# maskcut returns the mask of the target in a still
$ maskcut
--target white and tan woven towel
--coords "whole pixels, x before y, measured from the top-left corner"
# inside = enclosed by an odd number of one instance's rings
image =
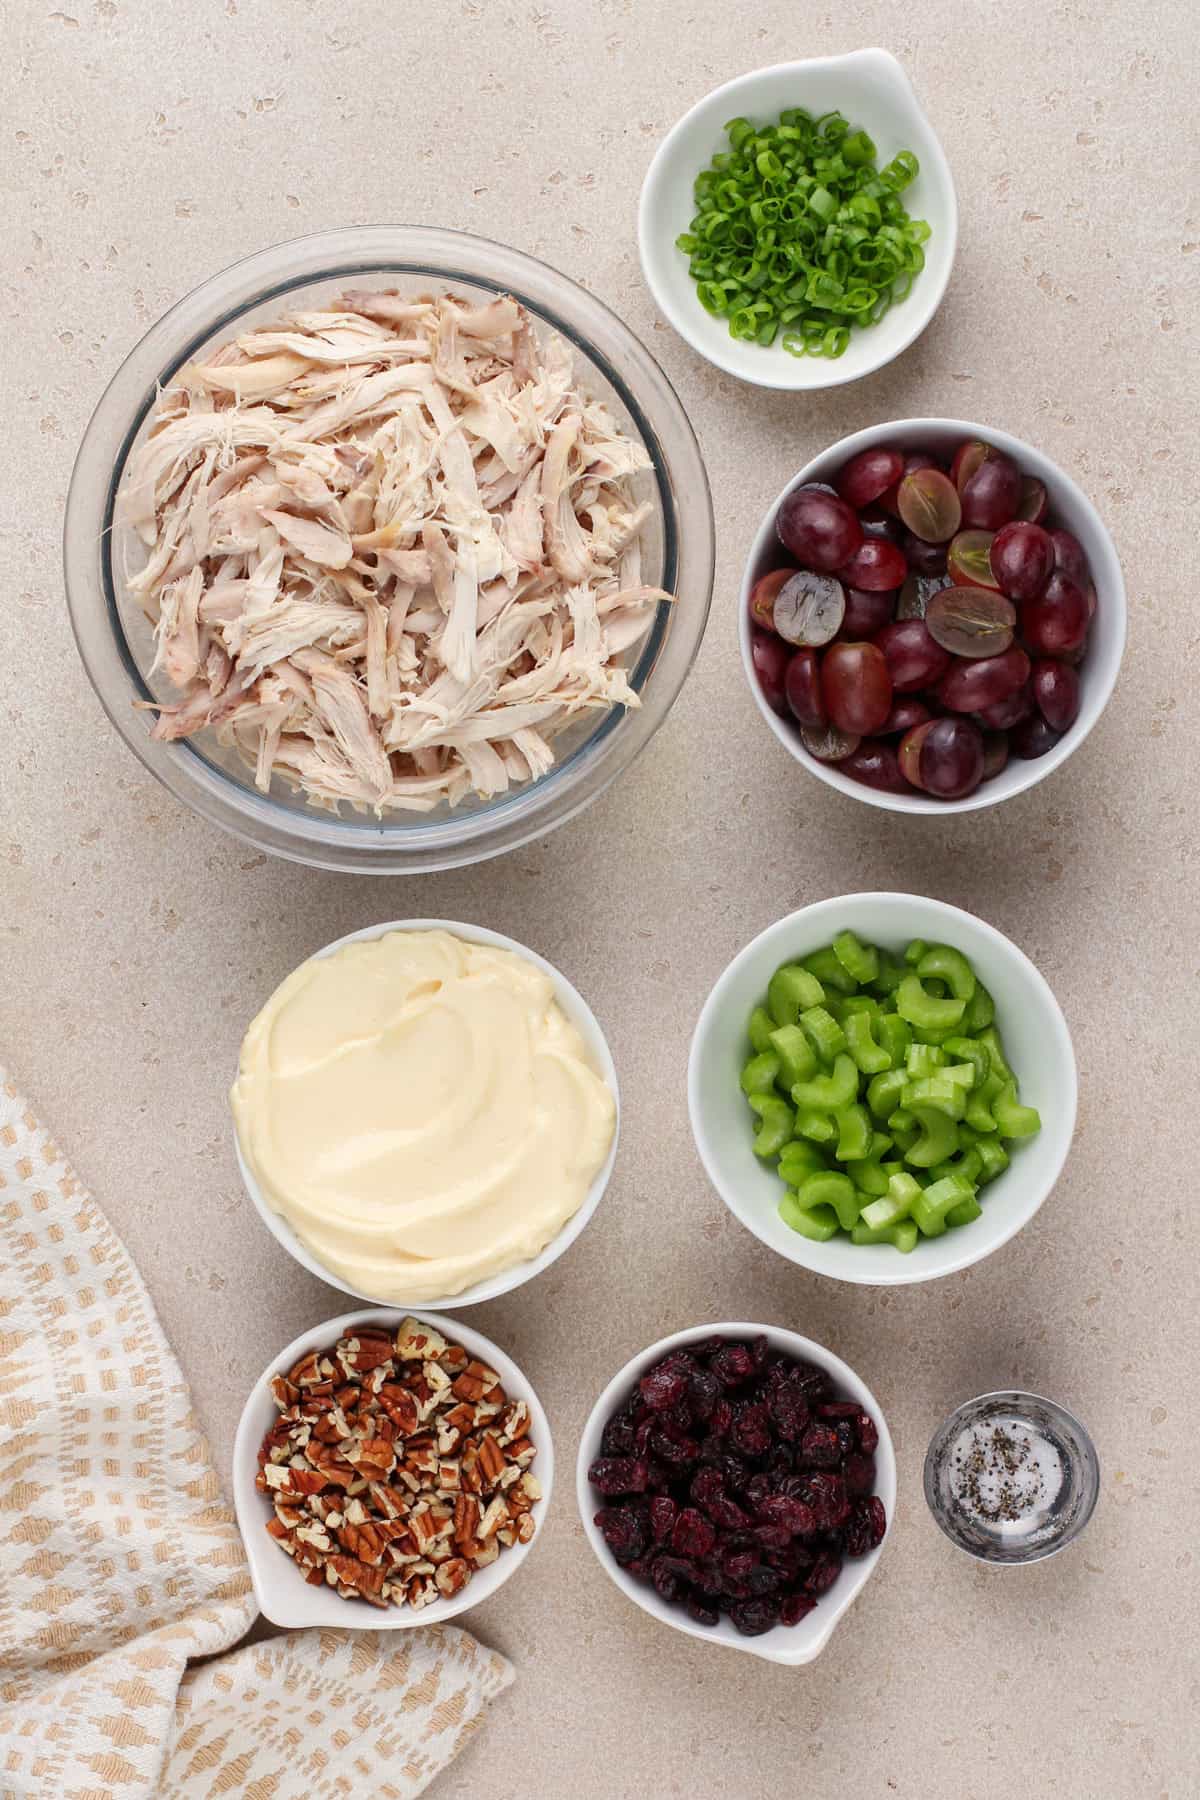
[[[512,1681],[511,1665],[455,1627],[427,1627],[399,1632],[302,1632],[228,1651],[250,1627],[255,1610],[241,1542],[191,1406],[188,1389],[129,1254],[48,1136],[0,1071],[0,1796],[5,1800],[302,1800],[345,1800],[362,1793],[393,1800],[418,1794],[480,1725],[488,1701]]]

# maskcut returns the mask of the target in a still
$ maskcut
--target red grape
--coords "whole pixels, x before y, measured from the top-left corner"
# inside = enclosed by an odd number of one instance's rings
[[[1089,620],[1087,594],[1072,578],[1056,569],[1039,598],[1024,603],[1021,612],[1021,634],[1033,653],[1043,656],[1057,656],[1078,648],[1086,637]]]
[[[1014,520],[999,530],[992,542],[990,556],[992,570],[1001,590],[1014,601],[1025,601],[1036,599],[1048,582],[1054,566],[1054,548],[1050,535],[1037,524]]]
[[[1029,659],[1023,650],[1014,645],[997,655],[974,660],[955,660],[937,686],[937,698],[954,712],[979,713],[1007,699],[1024,686],[1030,675]]]
[[[846,640],[858,640],[872,637],[893,619],[895,610],[895,592],[874,592],[850,587],[846,592],[844,617],[839,635]]]
[[[795,571],[789,567],[773,571],[762,577],[755,584],[750,594],[749,609],[753,622],[764,629],[774,630],[774,602],[780,590]]]
[[[845,608],[845,597],[841,584],[831,576],[803,570],[792,574],[776,597],[773,614],[775,631],[789,643],[819,646],[831,641],[841,627]]]
[[[800,563],[810,568],[826,572],[833,572],[847,561],[862,541],[861,527],[853,510],[839,497],[812,487],[794,490],[782,501],[777,521],[778,536]]]
[[[984,754],[982,733],[972,721],[954,717],[942,717],[915,729],[925,734],[920,743],[917,767],[922,788],[939,798],[954,799],[963,797],[978,787],[983,775]],[[901,768],[908,774],[902,759]]]
[[[876,500],[900,479],[904,470],[904,457],[899,451],[879,446],[861,451],[844,466],[837,480],[837,488],[841,498],[854,508],[861,509]]]
[[[947,548],[945,544],[927,543],[911,532],[906,532],[902,545],[910,568],[914,573],[924,576],[943,575],[947,566]]]
[[[1006,731],[985,731],[983,739],[984,760],[983,779],[988,780],[1006,768],[1010,755],[1009,741]]]
[[[1082,587],[1089,580],[1089,571],[1087,559],[1080,542],[1070,531],[1059,528],[1048,532],[1053,546],[1055,568],[1068,576]]]
[[[878,633],[876,642],[885,660],[893,689],[900,694],[932,687],[950,666],[950,655],[934,640],[924,620],[913,618],[888,624]]]
[[[825,728],[817,730],[803,725],[800,731],[801,742],[811,755],[821,761],[838,762],[855,751],[861,741],[857,734],[846,732],[830,723]]]
[[[912,695],[894,695],[893,703],[887,718],[875,736],[887,736],[908,732],[915,726],[929,720],[932,716],[929,707],[921,700]]]
[[[774,711],[782,715],[786,713],[785,680],[789,654],[788,647],[774,635],[755,630],[752,635],[751,644],[752,662],[765,700]]]
[[[1063,662],[1052,660],[1042,660],[1034,663],[1030,684],[1034,700],[1047,724],[1056,732],[1063,733],[1073,724],[1078,714],[1080,703],[1080,682],[1076,670]]]
[[[947,575],[912,574],[906,580],[901,590],[896,609],[898,619],[918,618],[923,620],[929,602],[936,593],[953,584]]]
[[[884,791],[910,793],[913,789],[901,772],[896,751],[892,745],[875,740],[869,743],[862,743],[842,761],[841,767],[846,774],[865,784]]]
[[[946,560],[947,572],[954,582],[960,585],[997,589],[1000,585],[991,567],[990,552],[994,534],[985,531],[969,530],[958,532],[949,545]]]
[[[1017,518],[1023,521],[1039,524],[1043,521],[1048,508],[1048,494],[1044,483],[1036,477],[1023,477],[1017,513]]]
[[[1034,709],[1034,702],[1030,686],[1026,683],[1013,691],[1008,697],[980,709],[976,715],[981,723],[990,730],[1005,731],[1029,716]]]
[[[907,527],[920,539],[929,543],[943,543],[952,538],[960,526],[961,506],[957,491],[947,476],[939,470],[925,468],[906,475],[900,485],[897,502],[900,516]]]
[[[994,530],[1014,519],[1021,496],[1021,474],[1015,462],[1003,452],[993,450],[978,467],[961,485],[962,523],[967,527]]]
[[[839,578],[845,585],[871,591],[891,591],[899,588],[907,575],[907,564],[903,553],[896,545],[883,539],[866,538],[838,572]]]
[[[904,455],[902,477],[924,469],[935,469],[940,467],[935,458],[926,452],[917,451]],[[899,518],[898,491],[900,483],[898,479],[880,498],[879,505]]]
[[[926,613],[926,625],[937,643],[953,655],[969,658],[991,657],[1007,649],[1012,640],[1016,616],[1013,605],[1002,596],[989,590],[975,587],[944,588],[930,600]]]
[[[837,642],[826,651],[821,663],[821,690],[829,720],[844,732],[861,736],[877,731],[887,718],[892,704],[892,684],[883,652],[873,643],[849,643]]]
[[[860,511],[859,520],[864,538],[885,540],[902,547],[906,533],[899,520],[888,513],[876,503]]]
[[[787,665],[785,680],[785,693],[788,706],[799,723],[817,730],[823,729],[828,721],[821,692],[819,659],[813,649],[805,647],[795,650]]]
[[[1045,754],[1059,742],[1062,734],[1054,730],[1040,714],[1036,712],[1015,726],[1010,735],[1011,748],[1020,757],[1026,760],[1033,760]]]
[[[990,455],[994,454],[991,447],[978,440],[967,440],[960,444],[954,454],[950,468],[950,476],[960,494],[966,481]]]

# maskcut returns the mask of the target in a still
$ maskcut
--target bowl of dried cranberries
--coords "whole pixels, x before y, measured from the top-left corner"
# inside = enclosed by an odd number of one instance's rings
[[[728,1323],[685,1330],[656,1343],[625,1365],[599,1397],[583,1433],[577,1468],[577,1496],[586,1536],[614,1585],[650,1616],[696,1637],[797,1667],[815,1659],[875,1568],[892,1521],[897,1489],[893,1444],[877,1401],[859,1377],[834,1354],[795,1332],[750,1323]]]
[[[764,719],[795,759],[836,789],[887,809],[912,813],[974,810],[1025,791],[1067,760],[1099,719],[1115,684],[1126,636],[1126,597],[1115,546],[1094,505],[1068,475],[1041,452],[1004,432],[954,419],[918,419],[875,425],[838,442],[803,468],[770,508],[749,553],[739,609],[739,639],[748,681]]]

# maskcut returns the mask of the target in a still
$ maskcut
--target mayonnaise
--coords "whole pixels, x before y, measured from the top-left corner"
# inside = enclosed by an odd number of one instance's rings
[[[445,1298],[539,1253],[579,1208],[611,1148],[616,1112],[613,1095],[590,1061],[582,1038],[557,1005],[551,978],[519,953],[463,941],[444,931],[391,932],[303,963],[274,993],[246,1032],[231,1098],[241,1152],[263,1195],[326,1269],[374,1299],[413,1302]]]

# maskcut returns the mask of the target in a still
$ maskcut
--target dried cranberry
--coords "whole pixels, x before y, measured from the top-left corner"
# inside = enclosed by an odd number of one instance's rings
[[[648,1484],[648,1470],[645,1462],[631,1457],[608,1458],[602,1457],[593,1461],[588,1472],[589,1481],[606,1497],[645,1492]]]
[[[793,1442],[801,1436],[810,1419],[810,1411],[806,1399],[796,1384],[785,1381],[770,1394],[769,1408],[779,1436],[786,1441]]]
[[[700,1558],[707,1555],[716,1542],[716,1532],[711,1522],[695,1508],[688,1507],[680,1511],[673,1527],[671,1537],[671,1546],[678,1554]]]
[[[649,1513],[650,1530],[655,1542],[662,1543],[669,1537],[679,1511],[676,1501],[668,1495],[656,1495],[650,1504]]]
[[[806,1362],[797,1361],[789,1378],[812,1405],[822,1399],[831,1391],[832,1384],[831,1379],[826,1371]]]
[[[726,1552],[722,1559],[722,1573],[725,1583],[742,1583],[747,1579],[751,1570],[756,1565],[756,1558],[752,1552],[736,1549]]]
[[[836,1468],[841,1460],[841,1449],[835,1432],[828,1426],[821,1424],[812,1424],[804,1432],[799,1445],[799,1459],[804,1465],[814,1468]]]
[[[728,1344],[711,1358],[711,1371],[723,1387],[733,1387],[749,1379],[755,1373],[753,1358],[746,1346],[739,1344]]]
[[[765,1366],[770,1353],[770,1346],[768,1338],[764,1335],[760,1335],[751,1341],[748,1347],[755,1371],[761,1371]]]
[[[782,1584],[780,1574],[767,1564],[759,1562],[753,1565],[746,1578],[746,1585],[752,1598],[777,1592]]]
[[[784,1550],[791,1541],[791,1532],[780,1524],[766,1523],[755,1528],[755,1537],[764,1550],[778,1552]]]
[[[816,1561],[804,1580],[803,1585],[805,1592],[816,1598],[829,1590],[836,1580],[841,1571],[841,1559],[833,1553],[823,1553]]]
[[[641,1512],[629,1506],[601,1509],[595,1516],[594,1522],[602,1534],[609,1549],[618,1563],[629,1564],[642,1555],[647,1547],[648,1532],[646,1519]]]
[[[707,1466],[699,1469],[692,1478],[689,1489],[690,1496],[697,1506],[704,1507],[712,1500],[724,1495],[724,1477],[720,1470],[714,1467]]]
[[[685,1603],[688,1614],[694,1622],[706,1626],[716,1626],[719,1621],[719,1613],[716,1607],[708,1604],[696,1594],[690,1594]]]
[[[776,1442],[768,1454],[766,1466],[767,1472],[776,1477],[785,1477],[794,1471],[795,1455],[792,1447],[784,1443]]]
[[[818,1417],[826,1421],[849,1420],[856,1420],[860,1410],[856,1402],[824,1402],[817,1405],[815,1409]]]
[[[876,1476],[875,1457],[860,1453],[855,1453],[846,1457],[843,1463],[842,1472],[847,1492],[852,1496],[861,1496],[870,1494],[874,1488]]]
[[[869,1509],[863,1501],[857,1501],[852,1508],[851,1515],[844,1528],[843,1541],[846,1555],[853,1558],[862,1557],[872,1549],[872,1525]]]
[[[810,1533],[818,1527],[812,1508],[797,1498],[778,1493],[765,1498],[758,1510],[759,1516],[769,1524],[780,1526],[791,1535],[801,1535]]]
[[[655,1565],[652,1574],[652,1583],[660,1598],[668,1602],[675,1600],[678,1594],[680,1585],[679,1578],[664,1560],[660,1559]]]
[[[709,1501],[705,1509],[710,1519],[719,1530],[733,1532],[745,1528],[750,1522],[748,1516],[735,1502],[722,1496]]]
[[[841,1476],[830,1472],[818,1471],[807,1478],[807,1498],[818,1530],[827,1531],[835,1530],[846,1520],[850,1509],[844,1481]]]
[[[743,1635],[752,1636],[760,1635],[771,1629],[780,1619],[780,1603],[772,1596],[764,1596],[759,1598],[736,1601],[729,1609],[729,1616],[736,1629]]]
[[[766,1552],[766,1560],[780,1573],[786,1585],[793,1585],[811,1568],[815,1558],[811,1551],[798,1539],[792,1539],[783,1550]]]
[[[699,1445],[695,1440],[688,1438],[676,1439],[664,1431],[656,1430],[649,1435],[648,1446],[654,1456],[673,1468],[685,1467],[695,1462],[699,1455]]]
[[[866,1453],[873,1453],[878,1444],[878,1431],[873,1419],[864,1411],[860,1411],[857,1420],[857,1429],[860,1448]]]
[[[710,1436],[721,1437],[727,1434],[732,1423],[733,1411],[731,1403],[727,1400],[721,1398],[714,1407],[708,1421]]]
[[[776,1481],[764,1472],[758,1472],[746,1483],[744,1497],[747,1504],[757,1513],[765,1501],[777,1491]]]
[[[692,1354],[701,1361],[710,1361],[713,1356],[726,1348],[728,1340],[717,1334],[692,1346]]]
[[[628,1456],[635,1451],[635,1418],[631,1409],[622,1409],[605,1426],[601,1439],[601,1452],[605,1457]]]
[[[872,1548],[877,1547],[883,1540],[887,1528],[886,1511],[882,1500],[875,1496],[871,1496],[865,1503],[871,1515],[872,1537]]]
[[[664,1361],[650,1370],[640,1381],[639,1390],[645,1405],[655,1411],[661,1411],[673,1405],[683,1397],[687,1390],[687,1376],[683,1371]]]
[[[783,1598],[780,1609],[780,1623],[785,1626],[793,1626],[797,1624],[814,1609],[816,1603],[814,1599],[800,1593],[789,1593]]]
[[[770,1415],[766,1406],[761,1403],[742,1402],[736,1409],[730,1435],[736,1448],[747,1456],[758,1457],[766,1455],[771,1447]]]
[[[710,1370],[697,1368],[689,1374],[687,1400],[692,1419],[702,1422],[710,1420],[720,1397],[720,1383]]]

